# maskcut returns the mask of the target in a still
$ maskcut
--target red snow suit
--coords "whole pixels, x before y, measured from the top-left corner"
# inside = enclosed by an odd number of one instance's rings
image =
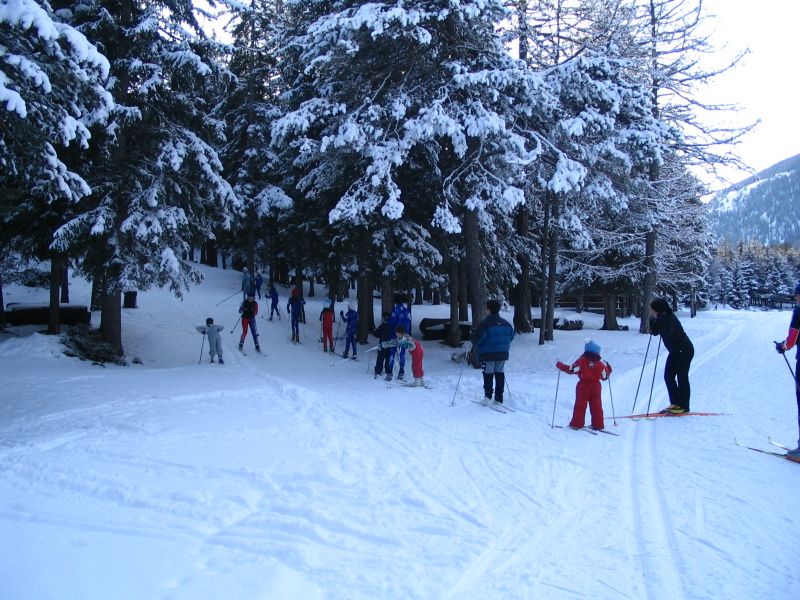
[[[576,387],[576,401],[574,406],[572,419],[569,425],[574,428],[584,428],[587,403],[591,414],[591,427],[595,429],[604,429],[604,421],[601,396],[601,380],[606,380],[612,371],[611,366],[601,360],[600,355],[592,352],[586,352],[569,367],[560,361],[555,365],[561,370],[570,374],[576,374],[580,377]]]

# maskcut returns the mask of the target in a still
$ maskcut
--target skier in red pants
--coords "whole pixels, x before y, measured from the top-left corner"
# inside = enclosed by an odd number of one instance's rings
[[[570,366],[558,361],[555,367],[564,372],[570,374],[576,374],[580,377],[576,387],[576,399],[572,417],[569,426],[574,429],[584,428],[587,403],[591,414],[591,427],[597,430],[604,429],[604,421],[601,397],[601,380],[607,380],[612,371],[611,366],[602,360],[600,354],[601,347],[592,340],[587,340],[584,353]]]

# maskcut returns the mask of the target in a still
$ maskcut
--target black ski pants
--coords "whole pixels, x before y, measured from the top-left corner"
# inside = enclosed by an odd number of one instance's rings
[[[683,349],[669,352],[665,365],[664,376],[670,403],[678,406],[688,412],[690,409],[690,394],[691,390],[688,375],[690,365],[694,355],[694,349],[690,342],[688,347]]]
[[[377,358],[374,370],[376,376],[384,373],[388,374],[392,373],[391,363],[391,354],[389,348],[385,348],[377,350]]]

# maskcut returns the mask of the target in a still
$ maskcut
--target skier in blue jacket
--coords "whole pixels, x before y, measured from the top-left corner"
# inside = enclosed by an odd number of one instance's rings
[[[400,293],[394,296],[395,305],[392,311],[388,322],[392,333],[392,339],[396,339],[396,329],[398,325],[402,325],[408,334],[411,330],[411,315],[404,298]],[[398,353],[398,349],[396,345],[390,349],[390,369],[385,378],[388,382],[392,379],[395,357]],[[404,380],[405,355],[405,348],[399,348],[399,365],[398,380]]]
[[[345,315],[344,311],[340,311],[340,317],[346,324],[346,342],[345,349],[342,356],[348,359],[349,350],[352,344],[353,353],[352,358],[354,361],[357,357],[357,353],[356,336],[359,316],[354,303],[350,302],[348,305],[348,311]]]
[[[472,333],[471,338],[483,371],[484,391],[484,404],[494,403],[503,404],[505,381],[504,368],[505,362],[509,357],[510,346],[515,334],[513,326],[499,315],[501,305],[499,301],[492,299],[486,303],[488,316],[482,321]]]

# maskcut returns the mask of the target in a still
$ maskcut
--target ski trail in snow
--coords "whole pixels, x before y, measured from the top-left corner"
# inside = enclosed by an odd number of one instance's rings
[[[632,439],[628,446],[629,458],[625,476],[628,480],[627,495],[624,500],[632,520],[633,541],[629,543],[629,552],[634,552],[638,566],[633,569],[640,574],[637,584],[637,594],[656,600],[661,596],[659,591],[669,590],[670,598],[686,598],[687,594],[684,583],[688,569],[671,516],[671,508],[669,504],[670,492],[661,473],[660,460],[680,460],[668,450],[662,450],[658,442],[659,427],[657,422],[650,422],[645,419],[633,426]],[[720,356],[728,352],[752,322],[741,322],[730,327],[724,337],[711,335],[699,337],[695,342],[696,354],[691,366],[692,372],[718,361]],[[708,403],[720,399],[698,398],[695,390],[692,400],[694,406],[699,402]],[[662,388],[654,395],[656,400],[667,397],[662,382]],[[650,373],[655,366],[654,359],[645,370]],[[659,359],[659,365],[663,365],[665,357]]]

